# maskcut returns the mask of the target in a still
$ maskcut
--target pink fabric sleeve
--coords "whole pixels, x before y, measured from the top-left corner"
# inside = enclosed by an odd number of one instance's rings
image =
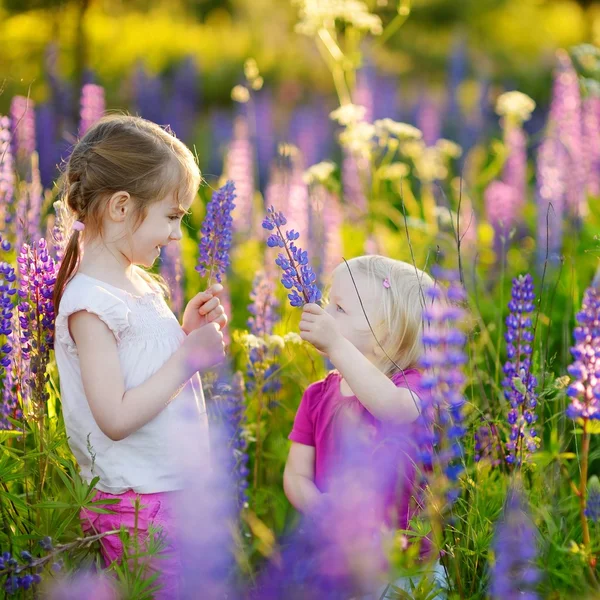
[[[416,402],[420,406],[425,392],[424,391],[421,385],[422,373],[415,369],[405,370],[405,373],[400,372],[393,375],[391,379],[397,387],[409,389],[412,393]]]
[[[315,441],[314,422],[312,416],[313,400],[320,387],[320,382],[308,387],[303,396],[296,414],[292,430],[288,437],[291,441],[310,446],[315,446]]]

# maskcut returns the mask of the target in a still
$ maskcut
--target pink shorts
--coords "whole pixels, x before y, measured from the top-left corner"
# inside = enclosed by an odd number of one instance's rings
[[[134,535],[136,517],[135,498],[140,497],[140,508],[137,515],[137,532],[140,548],[144,549],[144,542],[148,535],[148,527],[151,522],[154,527],[159,527],[163,530],[157,534],[164,540],[160,554],[150,562],[149,573],[159,571],[159,576],[156,582],[161,585],[161,589],[153,596],[158,600],[176,599],[180,597],[181,563],[176,549],[175,536],[174,501],[176,492],[139,494],[131,490],[117,496],[97,490],[94,501],[121,498],[121,503],[109,504],[103,506],[115,514],[101,514],[82,508],[80,515],[84,534],[92,535],[118,529],[123,525]],[[123,546],[119,535],[109,535],[100,540],[102,556],[106,567],[115,561],[120,563],[123,558]]]

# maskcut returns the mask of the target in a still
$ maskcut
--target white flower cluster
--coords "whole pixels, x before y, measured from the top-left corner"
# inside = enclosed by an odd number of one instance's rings
[[[369,32],[374,35],[380,35],[383,30],[381,19],[377,15],[370,13],[366,3],[358,0],[295,0],[300,7],[299,12],[300,19],[296,27],[296,32],[310,36],[314,35],[321,29],[334,29],[336,20],[340,21],[359,30]]]
[[[335,164],[330,161],[324,161],[313,165],[306,170],[303,175],[303,180],[307,185],[322,184],[326,183],[334,172],[336,168]]]
[[[277,348],[281,349],[285,348],[285,344],[302,344],[303,342],[302,338],[296,333],[292,332],[288,333],[283,336],[277,335],[268,335],[261,337],[245,332],[236,335],[236,341],[245,348],[250,349],[257,349],[263,347],[271,349]]]
[[[529,119],[536,105],[535,101],[525,94],[517,91],[511,91],[501,94],[498,98],[496,104],[496,113],[501,116],[504,116],[519,123],[523,123]]]

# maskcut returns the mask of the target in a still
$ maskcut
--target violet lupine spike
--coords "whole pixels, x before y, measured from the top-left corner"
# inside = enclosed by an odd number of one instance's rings
[[[20,331],[20,341],[22,348],[22,362],[29,367],[31,376],[26,383],[30,390],[32,399],[40,406],[47,398],[44,375],[51,348],[52,350],[54,342],[54,317],[53,292],[57,274],[56,264],[49,254],[45,238],[41,239],[31,246],[25,244],[20,248],[17,259],[19,276],[18,304]]]
[[[181,315],[184,303],[183,278],[182,249],[180,242],[173,242],[162,248],[160,270],[161,276],[167,281],[171,294],[171,308],[176,315]]]
[[[237,493],[238,509],[242,509],[248,502],[248,495],[247,490],[249,486],[248,479],[250,472],[248,466],[249,457],[247,450],[248,444],[243,432],[245,421],[244,380],[240,372],[230,377],[230,382],[225,380],[218,380],[214,386],[214,401],[218,402],[222,420],[222,425],[227,435],[229,451],[228,456],[230,463],[225,467],[227,472],[231,474]]]
[[[13,356],[15,352],[14,309],[14,301],[16,293],[16,276],[14,268],[8,263],[4,261],[0,263],[0,338],[2,342],[0,349],[0,374],[2,378],[2,404],[0,408],[0,429],[9,429],[13,427],[6,417],[18,418],[19,407],[14,390]],[[9,251],[11,247],[7,241],[1,241],[2,251]],[[19,349],[21,345],[17,343],[15,348]]]
[[[513,187],[501,181],[492,181],[485,190],[484,195],[484,199],[487,217],[495,232],[495,245],[498,252],[500,250],[508,244],[508,237],[511,230],[517,222],[520,216],[519,201],[516,191]]]
[[[206,214],[201,230],[201,239],[199,245],[199,262],[196,270],[202,276],[208,276],[208,287],[212,283],[213,277],[220,283],[230,264],[229,254],[232,238],[232,211],[235,207],[234,200],[236,198],[235,185],[233,181],[227,181],[226,184],[213,193],[211,201],[207,205]]]
[[[11,127],[9,117],[0,115],[0,209],[2,216],[3,231],[6,231],[6,226],[12,221],[11,208],[13,202],[15,183],[15,177],[14,164],[11,146]]]
[[[272,334],[274,325],[278,318],[277,310],[279,303],[275,295],[274,285],[266,273],[259,273],[254,280],[253,289],[250,295],[252,303],[247,307],[251,315],[248,321],[248,326],[252,335],[263,338]],[[246,386],[249,392],[255,389],[257,376],[259,373],[264,382],[261,391],[265,393],[277,393],[281,388],[281,383],[277,373],[281,366],[277,360],[279,349],[265,344],[250,349],[247,370]]]
[[[420,363],[425,372],[422,385],[428,392],[422,402],[418,431],[419,458],[426,470],[437,467],[449,480],[445,490],[446,500],[451,504],[456,500],[460,492],[457,482],[460,474],[463,470],[463,456],[462,439],[465,433],[463,409],[465,402],[464,389],[465,381],[464,366],[467,360],[465,352],[466,336],[460,329],[466,312],[457,304],[465,300],[465,292],[455,272],[434,266],[431,271],[438,283],[425,291],[426,305],[423,315],[427,327],[423,334],[424,353]],[[450,282],[446,291],[439,285],[440,281]]]
[[[426,146],[433,146],[441,136],[441,113],[439,108],[434,101],[424,94],[419,102],[416,117],[416,127],[423,132],[423,141]]]
[[[282,228],[288,223],[282,212],[278,212],[271,206],[267,211],[267,215],[262,224],[264,229],[277,232],[270,235],[267,241],[268,247],[277,247],[285,249],[285,254],[279,253],[276,263],[283,271],[281,281],[285,288],[292,291],[288,296],[291,306],[300,307],[307,303],[316,303],[321,299],[322,295],[315,283],[317,277],[308,263],[308,253],[297,246],[294,242],[299,238],[299,234],[293,230],[288,230],[283,235]]]
[[[35,143],[36,138],[35,125],[34,105],[32,99],[22,96],[14,96],[11,102],[10,111],[12,130],[13,149],[14,155],[19,161],[27,161],[36,148]]]
[[[346,205],[350,207],[353,218],[359,218],[365,215],[367,211],[367,198],[366,198],[361,177],[365,172],[365,166],[363,160],[354,156],[347,150],[343,148],[342,175],[343,194]]]
[[[504,143],[507,149],[508,155],[504,166],[502,178],[504,183],[508,184],[515,190],[516,196],[515,200],[517,215],[522,214],[522,209],[526,200],[527,160],[527,145],[525,133],[520,123],[513,123],[503,118],[504,134]]]
[[[571,349],[571,354],[575,360],[568,368],[569,375],[575,380],[567,389],[567,396],[571,399],[571,403],[567,408],[566,413],[567,417],[573,419],[596,420],[600,419],[600,328],[598,324],[600,320],[600,291],[594,287],[589,287],[584,295],[581,311],[576,314],[577,325],[573,332],[575,344]]]
[[[535,411],[537,404],[537,379],[531,372],[531,359],[534,338],[531,316],[534,309],[535,294],[531,275],[527,274],[513,279],[512,298],[508,305],[510,313],[506,320],[507,361],[503,369],[505,378],[502,383],[505,397],[510,405],[508,420],[511,430],[506,448],[507,452],[506,461],[510,464],[521,464],[526,457],[537,449],[538,445],[537,433],[534,426],[537,419]]]
[[[247,232],[251,231],[253,219],[254,187],[254,158],[253,147],[250,140],[248,124],[245,117],[239,116],[234,124],[233,138],[227,150],[224,169],[224,177],[235,182],[237,193],[236,209],[233,213],[233,222],[235,230]]]
[[[43,201],[43,190],[40,173],[38,156],[35,152],[31,158],[31,181],[27,187],[28,197],[27,218],[26,216],[27,228],[27,239],[31,242],[36,242],[41,236],[41,212]]]
[[[560,49],[557,53],[557,66],[555,70],[552,97],[549,116],[549,135],[554,135],[564,147],[567,155],[567,163],[564,175],[567,181],[566,192],[566,208],[573,217],[582,218],[587,212],[587,203],[585,195],[585,167],[583,153],[581,92],[577,73],[567,52]]]
[[[596,95],[592,95],[585,98],[583,105],[583,144],[584,148],[583,155],[585,160],[586,174],[586,190],[591,196],[596,197],[600,196],[600,146],[597,142],[600,137],[600,96]]]
[[[278,320],[277,310],[279,303],[275,295],[275,286],[266,273],[260,271],[254,279],[252,291],[250,295],[252,303],[247,307],[251,315],[247,323],[251,333],[256,336],[268,335],[272,334],[274,324]]]
[[[503,518],[497,528],[493,545],[495,560],[492,570],[490,590],[491,597],[495,600],[535,600],[540,597],[536,592],[535,587],[539,579],[539,573],[535,563],[537,553],[536,532],[527,510],[521,492],[514,490],[509,490]]]
[[[105,95],[103,87],[92,83],[84,84],[81,91],[81,107],[80,118],[79,135],[83,136],[99,119],[103,117],[105,110]]]
[[[594,475],[588,480],[587,491],[587,499],[585,511],[585,516],[592,521],[596,523],[600,522],[600,483],[598,476]]]
[[[480,425],[474,435],[475,440],[474,455],[475,462],[479,462],[482,460],[489,460],[491,465],[495,467],[501,464],[502,449],[500,441],[499,433],[495,424],[491,422],[488,417],[481,419]]]
[[[565,148],[555,136],[547,135],[537,151],[536,166],[537,232],[537,255],[538,264],[542,264],[546,258],[548,252],[548,259],[555,262],[560,254],[562,249],[563,224],[567,189],[567,179],[568,157]]]

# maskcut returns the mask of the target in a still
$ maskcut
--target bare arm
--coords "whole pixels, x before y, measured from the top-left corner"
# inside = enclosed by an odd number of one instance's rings
[[[332,348],[329,357],[331,361],[341,374],[353,392],[369,412],[378,420],[400,423],[409,423],[415,421],[419,414],[419,400],[415,393],[406,388],[399,388],[369,360],[348,340],[340,336],[339,340]]]
[[[126,391],[120,365],[115,337],[106,324],[95,315],[86,311],[80,311],[69,316],[69,327],[78,351],[84,389],[93,416],[102,432],[114,441],[122,440],[156,417],[196,371],[209,366],[210,361],[220,354],[217,347],[220,335],[222,354],[222,336],[217,325],[208,325],[191,333],[181,346],[153,376],[139,386]],[[214,347],[204,356],[190,356],[191,352],[200,353],[202,348],[210,344]]]
[[[292,443],[284,471],[284,490],[288,499],[295,508],[301,512],[307,512],[318,501],[322,494],[317,487],[314,482],[315,447],[293,442]]]

